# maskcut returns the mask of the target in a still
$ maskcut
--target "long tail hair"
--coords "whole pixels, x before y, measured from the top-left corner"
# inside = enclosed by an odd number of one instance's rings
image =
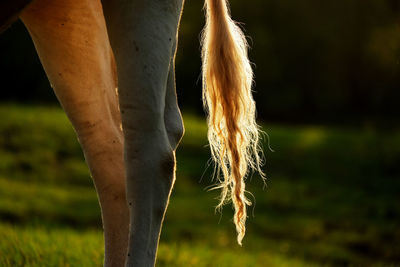
[[[221,189],[221,197],[217,208],[221,208],[225,204],[231,201],[234,207],[234,221],[237,232],[237,240],[240,245],[245,234],[246,207],[252,203],[245,197],[245,178],[250,170],[258,171],[264,177],[261,167],[262,163],[262,152],[259,147],[259,128],[255,121],[256,111],[251,89],[253,80],[253,72],[247,54],[248,45],[245,36],[239,27],[231,18],[227,0],[205,0],[206,18],[206,25],[203,31],[202,40],[203,82],[203,99],[204,107],[208,115],[208,136],[212,157],[216,164],[218,184],[213,188]]]

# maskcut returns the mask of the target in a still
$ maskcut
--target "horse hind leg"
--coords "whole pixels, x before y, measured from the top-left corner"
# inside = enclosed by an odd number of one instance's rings
[[[102,0],[111,43],[116,59],[118,75],[120,107],[125,140],[125,160],[127,171],[127,198],[130,210],[130,231],[127,266],[149,267],[154,266],[160,233],[164,216],[175,178],[175,150],[183,132],[183,127],[176,101],[173,62],[177,32],[183,0]]]
[[[44,68],[57,96],[67,115],[72,123],[82,147],[96,187],[101,206],[105,240],[105,266],[122,266],[125,260],[128,237],[129,212],[126,201],[124,164],[123,159],[123,136],[120,127],[120,117],[116,92],[115,66],[113,60],[113,55],[110,47],[100,1],[86,0],[36,0],[23,12],[21,17],[31,35]]]

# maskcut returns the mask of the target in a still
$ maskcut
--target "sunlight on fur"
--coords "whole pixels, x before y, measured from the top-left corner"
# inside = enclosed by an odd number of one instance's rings
[[[214,188],[221,189],[221,197],[217,208],[221,208],[224,204],[232,202],[235,210],[234,221],[238,235],[237,240],[240,245],[245,234],[246,208],[252,203],[245,197],[245,185],[244,181],[248,173],[252,170],[257,171],[264,178],[264,174],[261,169],[262,161],[262,151],[259,146],[259,128],[255,121],[256,113],[255,103],[253,99],[251,90],[253,79],[253,73],[247,54],[248,44],[242,31],[230,17],[229,9],[226,0],[205,0],[206,24],[203,34],[202,43],[203,75],[203,102],[208,115],[208,136],[212,157],[216,163],[216,176],[219,182]]]

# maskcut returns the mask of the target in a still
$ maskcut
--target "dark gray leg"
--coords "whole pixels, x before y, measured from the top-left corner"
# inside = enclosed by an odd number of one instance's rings
[[[115,55],[117,65],[120,107],[125,141],[125,160],[127,180],[127,196],[130,212],[130,230],[127,266],[154,266],[159,237],[162,223],[172,187],[175,179],[175,149],[183,133],[183,127],[179,111],[176,102],[173,61],[175,53],[178,26],[183,3],[183,0],[104,0],[103,5],[111,45]]]

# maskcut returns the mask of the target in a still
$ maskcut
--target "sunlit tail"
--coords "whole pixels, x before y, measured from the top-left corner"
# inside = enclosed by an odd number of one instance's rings
[[[204,106],[208,114],[208,135],[212,156],[216,163],[218,182],[216,188],[222,189],[220,202],[217,207],[220,208],[223,204],[232,201],[235,209],[234,221],[238,235],[237,240],[240,245],[245,234],[246,206],[252,204],[245,196],[245,188],[244,179],[251,169],[259,172],[264,178],[260,165],[262,165],[259,146],[259,129],[255,120],[256,110],[251,90],[253,78],[253,74],[247,53],[248,46],[244,35],[241,30],[231,18],[228,5],[226,0],[205,0],[206,16],[206,24],[203,34],[202,58],[203,62],[203,98]]]

